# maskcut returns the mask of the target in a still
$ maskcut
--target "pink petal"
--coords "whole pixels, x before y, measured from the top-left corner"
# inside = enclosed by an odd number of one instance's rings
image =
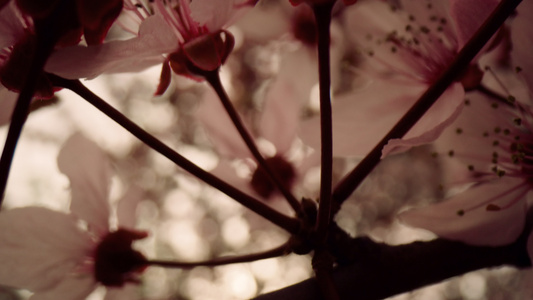
[[[178,42],[174,34],[168,28],[168,24],[164,21],[160,15],[155,15],[146,19],[141,25],[138,37],[122,41],[114,41],[100,45],[91,46],[87,47],[81,46],[70,47],[58,50],[51,56],[45,68],[46,71],[69,79],[89,78],[93,78],[103,73],[136,72],[157,64],[164,62],[163,54],[170,53],[178,48]]]
[[[240,16],[254,5],[251,1],[233,0],[221,0],[217,1],[207,0],[194,0],[190,5],[192,18],[201,25],[206,25],[210,32],[214,32],[227,26],[234,22],[236,18]]]
[[[333,106],[333,148],[335,156],[364,156],[374,147],[408,110],[425,90],[427,86],[423,84],[394,80],[378,80],[361,91],[343,95],[341,99],[335,99]],[[442,130],[445,125],[457,114],[457,110],[464,100],[459,85],[453,85],[437,102],[406,137],[413,139],[404,146],[415,145],[432,141]],[[306,144],[318,149],[320,144],[319,134],[319,119],[315,118],[303,123],[301,127],[300,136]]]
[[[222,105],[216,94],[211,90],[206,91],[202,101],[196,113],[197,118],[207,132],[209,138],[220,154],[230,158],[242,158],[251,157],[251,154],[246,146],[228,115]]]
[[[494,101],[490,101],[487,97],[479,93],[471,92],[467,96],[468,104],[465,105],[460,115],[454,123],[446,129],[443,133],[434,143],[435,152],[443,159],[444,167],[448,168],[447,176],[449,172],[453,172],[449,179],[444,180],[450,182],[459,182],[462,180],[470,178],[477,172],[493,173],[492,169],[495,165],[492,163],[494,152],[505,153],[511,148],[512,139],[506,138],[504,132],[496,133],[497,127],[501,130],[507,129],[511,130],[509,135],[514,135],[513,130],[515,127],[513,120],[517,116],[505,105],[500,105],[493,108]],[[453,152],[452,156],[448,155]],[[498,141],[497,145],[494,141]],[[474,172],[470,171],[471,168]]]
[[[463,242],[474,245],[495,246],[508,244],[516,240],[524,227],[526,211],[526,194],[530,188],[526,185],[518,186],[523,183],[520,179],[504,177],[472,188],[443,202],[419,209],[414,209],[400,214],[400,220],[407,225],[426,229],[442,237]],[[487,210],[489,204],[498,206],[502,209],[497,211]],[[498,195],[502,196],[487,203],[489,199]],[[515,202],[511,207],[504,209],[507,204]],[[464,211],[464,215],[460,216],[458,211]]]
[[[479,28],[492,12],[498,4],[498,0],[451,0],[451,7],[450,14],[456,28],[459,44],[459,48],[462,48]]]
[[[40,291],[31,296],[28,300],[77,300],[86,299],[93,291],[96,288],[97,284],[93,278],[93,277],[89,275],[85,276],[77,276],[73,276],[63,280],[57,285],[50,289],[44,291]]]
[[[12,113],[16,103],[18,97],[18,93],[15,93],[8,90],[2,86],[0,84],[0,126],[7,124],[10,122]]]
[[[0,10],[0,49],[2,49],[13,45],[22,38],[25,34],[24,28],[21,19],[19,19],[20,13],[16,7],[14,1],[10,1],[13,3],[10,3]]]
[[[429,143],[437,139],[444,130],[453,123],[453,122],[459,115],[463,107],[465,93],[461,83],[453,83],[425,114],[402,139],[391,139],[383,149],[382,155],[385,156],[391,153],[395,153],[408,150],[413,147]]]
[[[131,187],[123,196],[118,202],[117,211],[118,223],[119,227],[130,228],[134,228],[136,224],[137,218],[136,213],[138,204],[140,203],[143,198],[143,192],[140,188],[136,187]]]
[[[530,1],[523,1],[518,7],[517,12],[518,10],[517,16],[513,21],[511,28],[511,39],[513,44],[511,56],[514,66],[519,66],[522,70],[521,72],[525,79],[530,91],[533,91],[533,61],[531,58],[531,49],[533,49],[533,35],[531,31],[533,27],[533,3]]]
[[[263,111],[260,122],[260,134],[275,145],[278,153],[285,153],[288,151],[295,139],[297,130],[300,122],[302,105],[308,103],[313,85],[317,83],[317,67],[315,61],[304,48],[299,49],[301,50],[290,53],[283,59],[280,72],[278,76],[269,88],[263,103]]]
[[[94,143],[78,133],[70,137],[65,143],[58,156],[58,165],[61,172],[68,176],[72,192],[72,196],[70,208],[73,214],[88,222],[90,226],[96,230],[99,235],[108,232],[109,225],[110,207],[108,202],[111,177],[111,173],[109,163],[102,150]]]
[[[424,89],[424,85],[406,85],[392,82],[388,84],[381,81],[377,81],[370,86],[358,92],[343,95],[335,98],[332,105],[333,115],[333,150],[335,156],[364,156],[377,144],[414,102]],[[320,149],[320,119],[316,117],[301,124],[300,136],[304,142],[316,150]]]
[[[108,287],[106,290],[106,294],[104,298],[104,300],[130,300],[141,299],[139,291],[137,286],[133,284],[127,284],[123,287],[119,288]]]
[[[390,72],[391,70],[404,71],[408,74],[412,74],[417,75],[416,68],[406,60],[399,58],[399,53],[395,53],[391,51],[391,44],[383,42],[388,34],[401,29],[403,30],[408,23],[406,14],[402,11],[394,11],[390,9],[390,5],[383,1],[365,1],[359,3],[346,11],[346,27],[352,29],[347,32],[347,37],[361,48],[366,59],[368,52],[374,53],[365,63],[371,64],[373,69],[386,67],[384,71]]]
[[[5,285],[28,289],[34,291],[40,291],[51,289],[67,276],[74,272],[76,267],[80,265],[86,256],[90,255],[93,244],[91,237],[78,229],[76,220],[73,216],[57,212],[41,207],[26,207],[3,211],[0,215],[0,266],[0,282]]]

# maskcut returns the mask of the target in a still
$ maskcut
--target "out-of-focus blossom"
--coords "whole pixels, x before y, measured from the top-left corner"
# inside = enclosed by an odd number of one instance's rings
[[[449,187],[471,185],[468,189],[443,202],[424,208],[403,213],[400,218],[406,224],[427,229],[443,237],[459,240],[472,244],[485,245],[500,245],[513,242],[521,232],[525,221],[526,208],[526,195],[531,189],[531,175],[530,142],[533,129],[531,125],[532,113],[531,107],[517,103],[515,108],[505,104],[492,101],[478,94],[469,95],[463,114],[443,134],[437,142],[435,156],[440,156],[444,163],[458,164],[449,167],[450,177],[442,186]]]
[[[86,0],[64,1],[13,0],[20,9],[22,13],[36,20],[50,17],[57,18],[57,16],[52,16],[53,12],[57,11],[61,12],[61,26],[55,29],[61,31],[57,33],[64,36],[66,40],[62,42],[70,41],[73,44],[77,44],[83,34],[88,44],[100,44],[104,39],[109,29],[122,10],[123,0]]]
[[[441,236],[477,245],[504,245],[515,241],[523,229],[528,206],[527,195],[532,190],[533,174],[533,140],[532,73],[523,71],[530,63],[530,54],[520,47],[533,44],[533,36],[525,31],[527,27],[532,25],[531,16],[533,7],[531,3],[524,2],[519,8],[517,17],[511,28],[513,45],[512,60],[517,67],[516,74],[505,73],[501,76],[509,76],[514,84],[524,78],[528,86],[527,92],[517,86],[512,87],[506,101],[491,99],[485,95],[475,94],[469,95],[463,113],[437,142],[436,147],[449,161],[458,160],[460,169],[453,174],[457,184],[469,184],[470,188],[444,202],[424,208],[407,211],[401,215],[402,221],[410,225],[427,229]],[[529,255],[533,258],[533,236],[529,235],[528,248]],[[499,91],[500,87],[496,85],[495,90]]]
[[[31,59],[38,54],[35,24],[36,20],[48,17],[52,10],[59,9],[58,5],[72,5],[72,7],[60,8],[65,10],[65,19],[74,18],[71,24],[67,20],[63,26],[57,26],[61,32],[57,33],[60,39],[55,48],[72,46],[78,44],[83,34],[85,37],[85,41],[89,44],[97,44],[102,42],[109,28],[122,9],[122,0],[102,1],[91,1],[79,0],[74,3],[67,4],[57,1],[6,1],[0,4],[0,93],[4,96],[0,100],[2,111],[0,118],[0,124],[5,124],[9,120],[17,95],[3,90],[7,89],[13,92],[19,92],[29,75]],[[51,98],[57,90],[48,79],[46,74],[42,74],[37,81],[37,86],[34,94],[34,98]],[[64,67],[71,70],[77,67],[76,64]],[[47,35],[54,36],[50,31],[54,29],[46,28]],[[65,28],[70,24],[73,28]]]
[[[297,51],[288,55],[282,62],[282,68],[278,76],[269,86],[262,104],[261,114],[257,126],[257,136],[256,141],[261,145],[261,138],[268,145],[265,152],[266,162],[282,182],[286,184],[287,188],[291,189],[299,184],[308,170],[312,167],[317,165],[319,161],[317,155],[303,152],[295,155],[293,154],[304,149],[294,150],[302,106],[308,101],[310,88],[308,80],[299,81],[294,72],[298,70],[297,66],[301,67],[300,63],[308,61],[308,52]],[[263,169],[257,167],[250,152],[240,136],[214,93],[210,91],[205,94],[204,101],[198,111],[197,115],[201,123],[206,130],[213,144],[224,159],[213,172],[244,191],[264,199],[268,199],[277,195],[276,190]],[[230,163],[236,161],[243,161],[249,171],[248,175],[239,177]],[[305,71],[302,77],[306,76]]]
[[[486,18],[495,6],[498,1],[427,1],[422,4],[418,1],[405,0],[396,5],[382,1],[367,1],[356,4],[345,11],[346,27],[351,38],[368,58],[363,61],[358,73],[370,81],[366,86],[349,93],[335,97],[333,105],[333,124],[334,154],[341,156],[362,156],[368,153],[416,101],[421,94],[432,84]],[[450,86],[431,108],[406,135],[403,139],[391,140],[383,150],[384,155],[392,151],[399,151],[434,140],[459,114],[464,98],[464,88],[459,81]],[[303,134],[302,138],[311,145],[319,146],[319,136]],[[318,120],[310,120],[306,126],[318,126]]]
[[[146,2],[129,0],[124,2],[124,11],[136,17],[140,25],[136,37],[121,41],[112,41],[99,46],[87,47],[82,46],[66,49],[59,55],[52,57],[46,68],[50,72],[68,78],[92,78],[103,73],[137,71],[162,62],[163,66],[160,86],[157,93],[163,93],[170,81],[170,69],[179,74],[198,79],[198,71],[213,71],[222,65],[233,47],[233,36],[222,28],[232,22],[241,12],[254,5],[256,1],[246,1],[228,0],[222,1],[196,0],[191,3],[185,0],[178,0],[166,1],[158,0]],[[76,70],[65,70],[68,65],[77,65]],[[78,57],[84,57],[82,62]]]
[[[0,12],[0,83],[9,90],[19,92],[25,80],[25,77],[29,68],[29,58],[33,56],[38,49],[35,49],[36,41],[32,20],[21,13],[13,2],[7,4]],[[38,81],[35,96],[43,98],[49,98],[53,96],[54,90],[53,86],[45,76],[41,76]]]
[[[116,295],[115,290],[127,284],[139,282],[136,276],[144,267],[145,259],[142,254],[132,249],[132,242],[145,237],[147,233],[125,228],[134,224],[134,210],[136,197],[129,193],[119,202],[117,212],[119,229],[110,229],[110,207],[108,197],[111,175],[109,166],[104,155],[96,145],[77,133],[68,140],[58,156],[59,169],[69,177],[72,191],[71,214],[67,214],[40,207],[26,207],[3,211],[0,215],[0,261],[3,267],[0,271],[0,282],[4,285],[28,289],[35,293],[30,299],[59,299],[74,300],[85,299],[100,283],[111,289],[109,295]]]

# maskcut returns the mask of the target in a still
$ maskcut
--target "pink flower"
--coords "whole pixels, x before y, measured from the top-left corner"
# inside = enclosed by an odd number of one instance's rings
[[[302,67],[309,66],[301,63],[309,61],[308,52],[304,49],[288,54],[282,61],[282,68],[278,76],[268,88],[262,103],[262,107],[257,128],[256,142],[261,150],[265,150],[265,159],[273,171],[290,190],[299,185],[308,170],[320,162],[316,153],[309,153],[297,142],[296,133],[298,129],[302,105],[307,102],[310,88],[314,81],[315,77],[306,78],[307,71],[314,75],[313,70],[303,71],[304,75],[297,77],[293,72],[302,71]],[[229,118],[216,95],[210,90],[205,95],[202,103],[197,113],[197,117],[207,132],[208,136],[222,158],[217,167],[212,172],[242,190],[265,200],[271,199],[278,196],[276,190],[263,170],[257,167],[251,154]],[[237,161],[245,166],[248,172],[246,176],[238,176],[233,165]],[[269,146],[262,149],[260,146],[265,144]]]
[[[60,170],[69,177],[72,191],[71,214],[67,214],[40,207],[26,207],[3,211],[0,215],[0,261],[3,266],[0,271],[0,284],[31,290],[34,294],[30,299],[62,299],[73,300],[84,299],[96,288],[99,283],[111,288],[110,295],[115,293],[114,289],[137,282],[136,274],[144,268],[144,256],[131,248],[132,242],[146,237],[146,233],[120,226],[132,226],[134,220],[132,212],[134,207],[130,201],[136,198],[133,194],[128,194],[119,202],[118,217],[119,228],[115,230],[110,229],[110,208],[108,197],[111,173],[104,154],[94,143],[77,134],[70,138],[65,144],[59,155],[58,162]]]
[[[469,94],[463,114],[457,120],[437,141],[437,148],[443,157],[443,162],[457,164],[451,168],[455,184],[470,184],[468,189],[443,202],[424,208],[407,211],[400,216],[401,220],[408,225],[427,229],[443,237],[477,245],[502,245],[514,242],[522,232],[528,207],[527,194],[532,190],[533,174],[533,137],[532,74],[530,70],[524,72],[517,69],[519,76],[503,74],[504,81],[513,84],[513,93],[509,94],[506,102],[476,93]],[[513,45],[512,59],[524,71],[531,64],[530,53],[521,49],[533,45],[533,35],[524,33],[533,25],[530,15],[533,10],[531,2],[525,2],[519,6],[518,15],[511,28]],[[528,85],[528,91],[518,88],[521,74]],[[533,258],[533,235],[529,236],[528,247],[529,255]],[[499,92],[500,87],[495,84],[494,89]]]
[[[385,1],[367,1],[359,3],[347,9],[345,18],[349,36],[369,58],[363,61],[359,72],[361,77],[369,79],[367,85],[352,92],[335,96],[333,103],[333,139],[334,154],[341,156],[365,156],[404,114],[445,68],[486,18],[495,6],[497,1],[470,0],[466,1],[425,1],[403,0],[397,7]],[[464,96],[464,87],[458,82],[451,85],[426,114],[407,134],[403,139],[391,140],[383,150],[383,155],[433,141],[457,116],[461,109]],[[314,147],[319,147],[319,136],[302,134],[302,139]],[[311,120],[304,126],[318,126],[318,120]]]
[[[19,91],[25,79],[26,70],[29,68],[29,57],[34,56],[35,50],[36,39],[33,26],[33,22],[30,18],[23,15],[13,2],[7,4],[4,8],[0,10],[0,84],[11,91]],[[38,82],[35,97],[48,98],[53,97],[54,89],[49,81],[45,76],[41,76]]]
[[[33,20],[47,18],[51,11],[58,9],[57,5],[65,5],[65,3],[58,4],[58,1],[46,1],[19,0],[0,3],[0,82],[3,86],[11,91],[17,92],[21,90],[30,67],[31,58],[39,54],[34,24],[39,24]],[[51,33],[51,28],[44,29],[51,36],[58,35],[59,42],[55,44],[57,48],[72,46],[78,44],[83,34],[85,37],[85,41],[90,44],[96,44],[101,43],[111,25],[122,9],[122,0],[100,1],[77,0],[72,6],[60,8],[66,10],[62,26],[55,26],[58,32]],[[45,73],[40,77],[34,94],[36,98],[51,98],[56,90],[48,79]],[[76,68],[76,65],[65,66],[63,71]]]
[[[179,74],[195,78],[199,76],[197,71],[211,71],[223,64],[233,46],[233,37],[222,28],[230,23],[245,9],[254,5],[255,1],[226,0],[222,1],[197,0],[192,2],[184,0],[163,1],[159,0],[142,4],[129,0],[124,2],[124,11],[134,16],[140,24],[136,37],[126,40],[109,42],[99,46],[87,47],[80,46],[63,50],[51,58],[46,68],[47,71],[66,78],[93,78],[103,73],[124,72],[134,72],[164,62],[160,87],[157,93],[162,93],[170,81],[170,68]]]

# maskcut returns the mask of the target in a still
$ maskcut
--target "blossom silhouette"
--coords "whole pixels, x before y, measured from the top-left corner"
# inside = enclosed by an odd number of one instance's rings
[[[144,256],[131,248],[132,242],[146,237],[146,233],[121,226],[132,226],[134,222],[134,201],[136,197],[129,193],[119,202],[118,217],[119,229],[112,230],[110,224],[110,208],[108,197],[111,175],[105,156],[95,144],[77,133],[66,142],[58,157],[59,169],[69,177],[72,191],[71,214],[67,214],[40,207],[24,207],[3,211],[0,215],[0,245],[0,261],[3,267],[0,271],[0,282],[5,285],[28,289],[35,293],[30,299],[85,299],[100,283],[110,288],[110,295],[116,294],[115,289],[137,281],[136,275],[144,268]]]
[[[59,40],[54,48],[70,47],[79,43],[83,34],[88,44],[98,44],[102,42],[109,28],[122,9],[122,0],[114,0],[103,3],[95,3],[79,0],[73,7],[57,8],[56,5],[65,5],[65,3],[58,4],[58,1],[6,1],[0,5],[0,88],[2,112],[0,116],[0,124],[2,125],[8,122],[18,93],[22,88],[27,76],[34,76],[29,74],[31,58],[38,55],[41,49],[37,49],[36,21],[46,18],[50,11],[56,9],[65,9],[68,21],[64,21],[58,30]],[[46,99],[51,98],[58,89],[51,83],[46,74],[41,74],[38,79],[34,98]],[[63,71],[75,69],[77,65],[69,65]],[[47,35],[54,36],[50,32],[53,28],[46,28]]]
[[[188,1],[184,0],[139,2],[129,0],[124,2],[124,12],[135,18],[140,25],[135,37],[125,40],[112,41],[101,45],[86,47],[82,46],[66,49],[59,55],[51,58],[46,68],[47,71],[69,79],[84,78],[93,78],[103,73],[126,72],[138,71],[157,64],[163,63],[161,82],[157,94],[163,93],[170,81],[170,70],[195,79],[199,79],[198,71],[211,71],[223,64],[233,47],[233,38],[231,34],[223,29],[241,13],[254,5],[256,1],[245,1],[229,0],[212,2],[207,0]],[[79,60],[80,55],[84,57],[83,61]],[[76,65],[75,69],[67,68]]]
[[[333,142],[334,154],[340,156],[363,156],[367,154],[416,101],[419,97],[435,80],[495,7],[497,1],[429,1],[423,5],[416,1],[399,1],[397,5],[383,1],[369,1],[358,3],[346,10],[346,25],[349,30],[348,36],[361,50],[366,57],[355,71],[369,82],[365,85],[350,92],[335,96],[333,104]],[[383,150],[383,156],[392,151],[401,151],[413,146],[419,145],[433,141],[457,116],[461,109],[464,96],[464,87],[459,81],[449,87],[430,109],[402,139],[391,140]],[[302,134],[302,139],[317,148],[320,139],[314,135]],[[318,120],[312,118],[305,126],[318,126]],[[477,74],[474,67],[471,77]]]
[[[262,109],[257,128],[256,142],[262,141],[271,146],[264,150],[266,163],[286,186],[290,190],[299,184],[308,170],[319,163],[317,153],[307,153],[301,146],[297,146],[297,134],[302,106],[308,101],[310,87],[314,82],[314,76],[308,79],[302,75],[297,81],[293,71],[304,62],[308,62],[309,58],[307,51],[295,51],[286,55],[282,61],[282,67],[278,75],[267,89],[262,105]],[[276,189],[271,183],[264,170],[253,163],[252,155],[241,138],[228,116],[222,112],[223,108],[217,96],[210,90],[205,95],[202,103],[197,112],[197,117],[205,129],[211,141],[223,159],[213,172],[244,191],[266,200],[277,196]],[[238,176],[231,164],[236,160],[240,160],[244,162],[250,174],[244,177]]]
[[[533,119],[531,71],[521,72],[530,62],[529,54],[515,46],[511,55],[514,63],[518,65],[517,74],[502,73],[502,76],[509,76],[513,82],[520,82],[520,76],[526,81],[528,88],[513,87],[506,100],[490,98],[479,93],[473,93],[468,96],[463,114],[457,120],[437,141],[436,147],[448,162],[456,164],[450,168],[453,172],[451,184],[471,185],[467,190],[452,197],[448,200],[425,208],[415,209],[403,213],[400,218],[406,224],[427,229],[443,237],[457,240],[476,245],[504,245],[515,241],[522,231],[524,226],[528,207],[527,195],[532,189],[532,149]],[[524,26],[531,26],[530,13],[533,7],[530,3],[525,3],[519,7],[518,15],[511,28],[513,45],[531,45],[533,40],[530,34],[524,35]],[[533,238],[531,235],[528,242],[529,256],[533,257]]]

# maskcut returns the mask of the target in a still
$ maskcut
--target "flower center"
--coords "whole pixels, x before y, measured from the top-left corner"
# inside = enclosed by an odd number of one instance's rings
[[[265,159],[265,161],[268,166],[272,171],[280,180],[284,184],[286,188],[290,189],[295,179],[296,173],[291,163],[287,162],[283,157],[276,155],[276,156]],[[270,180],[267,174],[263,168],[258,167],[253,174],[251,182],[252,187],[258,194],[265,198],[269,198],[273,193],[277,189]]]
[[[391,7],[392,12],[406,18],[405,27],[401,29],[395,29],[390,31],[383,37],[376,37],[371,34],[366,35],[367,42],[370,42],[370,49],[367,50],[367,54],[372,57],[379,63],[399,74],[425,83],[432,83],[453,58],[457,51],[458,44],[455,34],[446,17],[439,15],[439,13],[429,2],[426,8],[428,11],[428,19],[420,20],[395,6]]]
[[[122,287],[127,282],[139,282],[134,276],[141,272],[146,266],[146,258],[139,252],[132,249],[132,241],[144,238],[148,235],[145,232],[133,231],[125,229],[118,229],[117,231],[107,234],[102,240],[97,247],[94,254],[95,263],[94,264],[94,275],[96,280],[106,286]]]

